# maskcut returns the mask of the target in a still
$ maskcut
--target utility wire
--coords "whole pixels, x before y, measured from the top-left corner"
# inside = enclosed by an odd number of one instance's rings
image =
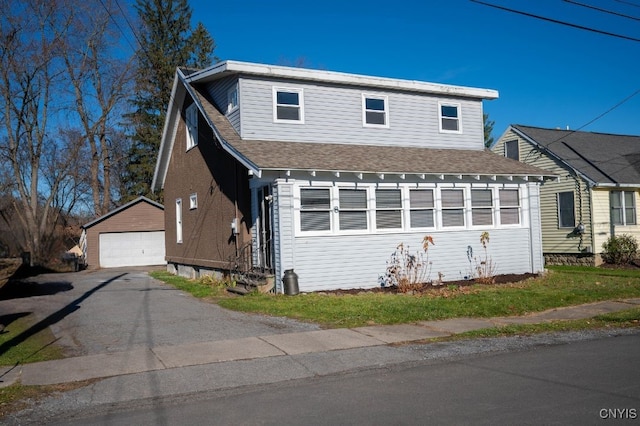
[[[635,3],[627,1],[621,0],[613,0],[616,1],[619,3],[626,4],[631,6],[640,8],[640,4]]]
[[[549,22],[584,30],[596,33],[633,41],[640,42],[640,39],[624,35],[613,33],[568,22],[546,17],[501,6],[477,0],[469,0],[472,2],[486,6],[491,7],[509,12],[518,14]]]
[[[640,18],[628,15],[613,11],[598,7],[583,3],[571,0],[563,0],[564,2],[590,9],[609,14],[637,21],[640,21]]]

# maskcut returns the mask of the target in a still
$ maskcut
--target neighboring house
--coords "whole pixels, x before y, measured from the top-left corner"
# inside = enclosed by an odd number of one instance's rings
[[[165,255],[164,209],[162,205],[144,197],[140,197],[84,225],[79,246],[84,254],[85,262],[88,268],[105,268],[112,267],[160,265],[166,264]]]
[[[543,251],[548,264],[580,263],[601,264],[602,244],[612,235],[630,234],[640,239],[640,229],[638,225],[637,200],[640,187],[640,136],[617,135],[566,130],[548,129],[517,125],[511,125],[492,148],[494,152],[519,161],[545,169],[560,176],[558,180],[546,182],[541,186],[541,196]]]
[[[482,100],[497,98],[497,91],[412,81],[230,61],[226,61],[200,71],[177,69],[153,183],[154,190],[163,189],[165,202],[173,205],[165,211],[168,270],[186,276],[236,269],[259,269],[276,274],[277,291],[281,291],[284,271],[293,269],[299,278],[299,291],[378,287],[391,255],[401,242],[413,252],[422,248],[423,237],[430,234],[435,242],[429,252],[433,279],[444,273],[444,280],[456,280],[470,275],[469,246],[477,257],[483,253],[479,238],[484,230],[490,233],[489,253],[497,264],[497,273],[542,272],[543,266],[538,206],[540,182],[550,174],[540,169],[504,158],[484,149]]]

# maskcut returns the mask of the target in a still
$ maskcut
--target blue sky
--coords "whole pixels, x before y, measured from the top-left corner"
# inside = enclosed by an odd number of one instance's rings
[[[543,127],[576,129],[591,121],[640,89],[640,42],[589,32],[496,9],[465,0],[416,1],[346,0],[307,1],[303,0],[190,0],[194,20],[203,22],[217,42],[216,55],[220,58],[271,64],[290,65],[303,58],[307,67],[327,70],[494,89],[499,91],[500,99],[484,102],[484,109],[495,123],[494,134],[496,140],[509,124],[523,124]],[[575,1],[638,18],[634,20],[599,12],[561,0],[482,0],[490,3],[633,38],[640,39],[640,0],[583,0]],[[583,129],[587,131],[640,135],[640,92],[634,97]]]

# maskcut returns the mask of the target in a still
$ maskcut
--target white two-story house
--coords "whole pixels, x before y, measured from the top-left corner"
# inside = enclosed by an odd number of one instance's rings
[[[433,279],[456,280],[472,275],[469,253],[481,254],[480,235],[486,231],[490,236],[489,253],[494,260],[497,274],[543,271],[539,202],[540,184],[550,173],[484,150],[483,132],[483,100],[497,99],[497,91],[414,81],[231,61],[225,61],[199,71],[177,69],[153,183],[154,190],[164,190],[165,212],[166,258],[170,271],[189,276],[218,271],[259,269],[275,274],[276,291],[283,291],[282,278],[286,270],[296,271],[300,291],[378,287],[392,253],[401,242],[412,252],[421,249],[424,236],[431,236],[435,244],[428,249]]]

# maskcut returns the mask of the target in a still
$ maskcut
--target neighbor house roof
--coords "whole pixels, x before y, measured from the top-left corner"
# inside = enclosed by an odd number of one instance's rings
[[[92,221],[82,226],[83,229],[87,229],[133,206],[141,202],[145,202],[160,209],[164,210],[164,206],[143,196],[137,198],[111,211],[104,215],[99,217]]]
[[[352,77],[363,84],[376,82],[398,89],[402,80],[384,79],[335,73],[265,66],[227,61],[206,70],[185,75],[185,70],[179,69],[176,74],[152,187],[155,191],[163,187],[174,142],[180,108],[186,96],[192,97],[223,148],[233,156],[250,171],[259,176],[266,170],[289,171],[370,173],[385,174],[450,175],[499,176],[543,179],[557,176],[539,168],[506,158],[486,150],[438,149],[348,144],[337,140],[333,143],[314,143],[265,140],[243,140],[225,116],[217,109],[203,89],[210,79],[231,72],[246,72],[249,68],[255,73],[276,73],[280,76],[288,75],[300,78],[313,76],[317,79],[330,77],[347,83]],[[449,94],[472,97],[470,93],[451,88]],[[492,98],[491,91],[483,96],[481,92],[474,93],[479,97]],[[418,82],[406,81],[408,86],[422,87]],[[428,91],[429,83],[425,83],[424,91]]]
[[[640,136],[599,133],[554,129],[549,129],[519,125],[510,125],[513,131],[562,162],[590,181],[592,185],[601,186],[640,185]]]

